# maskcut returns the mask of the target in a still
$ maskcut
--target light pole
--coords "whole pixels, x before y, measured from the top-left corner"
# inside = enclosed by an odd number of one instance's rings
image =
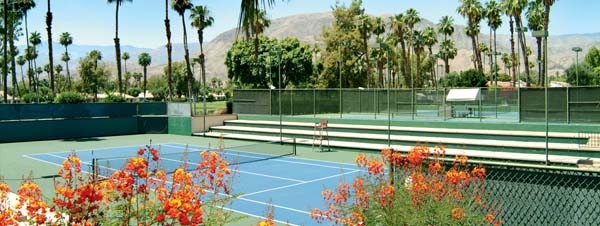
[[[391,80],[390,76],[391,72],[390,61],[389,63],[390,57],[390,49],[388,45],[386,43],[380,42],[378,48],[380,48],[386,51],[386,55],[387,55],[386,59],[387,67],[387,78],[388,82],[387,87],[387,94],[388,114],[388,147],[391,147],[391,118],[390,97],[390,92]]]
[[[278,64],[278,98],[279,118],[280,138],[280,144],[283,145],[282,130],[282,90],[281,71],[282,55],[282,51],[280,47],[279,46],[275,46],[274,51],[276,56],[276,60]]]
[[[546,30],[537,30],[532,33],[533,37],[540,38],[540,37],[544,39],[544,64],[545,70],[544,68],[545,94],[545,128],[546,132],[545,139],[545,148],[546,158],[545,160],[546,164],[549,164],[549,160],[548,157],[549,153],[548,146],[548,85],[547,58],[547,47],[548,31]]]
[[[579,82],[578,75],[579,74],[578,67],[578,56],[580,51],[581,53],[582,49],[583,48],[577,47],[573,47],[572,50],[573,51],[576,53],[576,84],[577,88],[579,86]]]

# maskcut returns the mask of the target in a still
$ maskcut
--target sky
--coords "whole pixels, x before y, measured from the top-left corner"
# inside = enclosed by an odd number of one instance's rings
[[[53,40],[57,41],[61,32],[70,32],[74,38],[74,44],[81,45],[112,45],[115,31],[115,4],[109,4],[104,0],[52,0],[53,17]],[[164,22],[164,0],[136,0],[121,4],[119,19],[119,36],[121,40],[121,45],[128,45],[147,48],[157,48],[163,46],[166,42]],[[600,8],[600,0],[557,0],[552,10],[550,31],[551,35],[594,33],[600,32],[600,27],[596,25],[600,18],[600,14],[597,13]],[[405,11],[409,8],[415,8],[422,17],[435,23],[439,21],[442,16],[448,15],[452,16],[457,24],[465,25],[467,21],[455,12],[459,4],[459,0],[363,0],[363,6],[369,14],[374,15],[394,14]],[[191,0],[196,5],[206,5],[213,15],[215,22],[212,27],[205,29],[205,40],[210,41],[221,33],[236,27],[238,21],[240,0]],[[307,13],[330,12],[332,6],[336,4],[336,0],[278,0],[277,5],[267,11],[270,18],[275,19],[292,15]],[[44,41],[46,40],[45,19],[47,7],[45,0],[36,0],[37,6],[29,12],[29,30],[40,32]],[[182,43],[182,27],[181,18],[174,10],[169,10],[171,22],[172,38],[172,43]],[[504,18],[503,27],[499,29],[497,33],[504,34],[509,33],[507,18]],[[196,32],[188,26],[188,38],[189,42],[197,40]],[[351,0],[339,0],[340,4],[350,5]],[[188,16],[186,13],[186,23],[189,23]],[[25,43],[22,39],[20,44]]]

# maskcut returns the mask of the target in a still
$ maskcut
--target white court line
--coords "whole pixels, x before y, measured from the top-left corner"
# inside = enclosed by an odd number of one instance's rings
[[[246,212],[224,207],[224,209],[230,211],[239,213],[258,218],[262,219],[266,219],[265,217],[252,214]],[[61,167],[63,165],[59,164],[40,159],[38,159],[31,157],[27,155],[22,156],[33,160],[47,163],[53,165]],[[289,210],[302,213],[309,214],[308,212],[303,211],[290,208],[281,206],[273,205],[272,206]],[[295,224],[274,219],[275,222],[284,224],[292,226],[300,226]],[[266,203],[265,203],[243,198],[237,198],[239,199],[251,202],[253,202],[265,205],[271,205]],[[59,157],[63,159],[67,159],[62,157],[54,155],[48,155],[55,157]],[[82,172],[90,173],[88,171],[82,169]],[[221,195],[225,195],[229,197],[232,197],[229,195],[220,193]],[[170,181],[167,181],[167,183],[174,184]],[[212,193],[212,191],[207,191]]]
[[[245,194],[239,197],[249,196],[266,192],[275,191],[273,190],[278,190],[291,187],[297,186],[305,184],[319,181],[333,178],[343,176],[345,175],[354,173],[359,172],[359,170],[355,170],[355,171],[348,172],[321,178],[316,179],[295,184],[283,186],[278,187],[264,190],[251,193]]]
[[[101,151],[106,151],[112,149],[126,148],[137,147],[144,147],[147,145],[132,145],[128,146],[125,146],[109,147],[93,149],[87,149],[77,150],[73,150],[76,152],[82,152]],[[72,151],[55,151],[57,152],[38,153],[32,155],[35,155],[52,154],[69,153],[74,152]],[[160,143],[151,145],[158,145],[177,144],[175,143],[167,143],[163,144]]]
[[[289,210],[295,212],[302,213],[308,215],[310,215],[310,212],[305,211],[292,208],[274,204],[268,203],[263,202],[250,199],[241,197],[237,197],[236,199],[238,199],[246,201],[264,205],[266,206],[270,205],[274,207]],[[219,195],[221,195],[229,197],[232,197],[232,195],[226,194],[220,192],[216,194]],[[212,193],[214,194],[214,192],[210,190],[206,190],[204,191]],[[169,183],[173,185],[173,182],[169,181],[166,182]]]
[[[278,159],[266,159],[267,162],[268,161],[273,161],[289,163],[296,164],[307,165],[320,167],[327,168],[339,169],[350,170],[358,170],[356,169],[347,168],[341,167],[329,166],[317,164],[293,161]],[[239,156],[257,159],[265,159],[265,158],[258,157],[246,155],[239,154],[229,153],[225,151],[224,154],[229,155]],[[186,149],[183,147],[181,147],[169,145],[165,145],[163,146],[177,148],[182,149]],[[250,153],[248,152],[240,151],[236,150],[228,149],[227,148],[224,150],[231,150],[229,151],[239,152]]]
[[[230,169],[230,170],[242,173],[259,176],[277,179],[285,180],[290,181],[303,183],[305,181],[288,178],[282,177],[274,176],[263,174],[250,172],[239,170],[234,169]],[[169,161],[179,162],[182,163],[186,163],[186,162],[179,160],[166,158],[162,158],[160,159],[165,159]],[[197,164],[199,163],[191,162],[187,161],[187,164]]]

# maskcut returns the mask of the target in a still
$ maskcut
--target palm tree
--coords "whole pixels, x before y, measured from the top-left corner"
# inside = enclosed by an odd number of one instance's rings
[[[502,9],[500,5],[495,0],[491,0],[486,3],[486,10],[485,15],[488,22],[488,26],[490,27],[490,47],[492,47],[492,35],[493,37],[493,51],[490,57],[490,62],[492,62],[491,67],[491,71],[495,71],[494,69],[497,64],[497,44],[496,33],[497,29],[501,26],[502,22]],[[496,86],[497,84],[497,75],[492,75],[494,80]],[[492,54],[495,59],[492,60]]]
[[[168,61],[167,68],[168,85],[169,93],[169,97],[170,99],[173,95],[172,82],[172,55],[171,34],[170,26],[169,13],[169,0],[165,0],[165,28],[167,40],[167,45],[166,43]]]
[[[116,10],[115,11],[115,38],[114,38],[117,68],[118,85],[118,89],[120,93],[123,93],[122,84],[121,60],[121,58],[120,40],[118,36],[119,20],[119,8],[122,3],[126,1],[131,2],[133,1],[131,0],[107,0],[108,4],[115,3]]]
[[[122,59],[124,62],[124,74],[127,74],[127,60],[131,59],[130,58],[130,56],[128,52],[124,52],[122,55]]]
[[[31,63],[38,55],[37,51],[31,46],[25,48],[25,58],[27,61],[30,66],[31,64]],[[31,90],[33,88],[35,91],[35,81],[33,75],[34,77],[34,70],[30,68],[28,68],[27,73],[29,82],[29,86]]]
[[[446,54],[441,55],[444,61],[445,65],[445,74],[448,74],[450,69],[449,64],[449,55],[450,45],[448,44],[452,44],[452,48],[454,46],[453,42],[448,43],[448,36],[451,36],[454,32],[455,30],[453,25],[454,21],[453,17],[447,16],[443,16],[438,26],[438,31],[443,34],[444,34],[444,41],[441,43],[446,43]],[[442,45],[440,48],[440,53],[442,53],[441,48],[442,50]]]
[[[484,65],[484,69],[486,64],[485,59],[485,55],[489,53],[490,49],[486,43],[484,42],[480,42],[478,46],[478,48],[479,48],[482,60],[482,64]]]
[[[53,16],[51,10],[51,0],[48,0],[47,3],[46,23],[47,27],[48,43],[49,65],[50,86],[53,93],[55,92],[54,75],[54,64],[53,53],[52,32],[52,22]]]
[[[416,57],[415,61],[416,61],[415,85],[415,86],[419,88],[419,79],[421,76],[421,72],[420,68],[421,62],[421,56],[424,51],[425,42],[425,38],[423,32],[416,30],[412,32],[412,36],[411,41]]]
[[[369,15],[364,15],[364,14],[359,16],[358,21],[359,25],[358,27],[359,31],[363,44],[366,67],[365,74],[365,78],[367,78],[368,84],[368,88],[370,88],[372,79],[371,80],[369,76],[370,66],[368,50],[368,40],[370,37],[374,27],[373,24],[372,20]]]
[[[21,55],[16,58],[16,63],[20,66],[21,74],[21,79],[24,86],[25,83],[25,79],[23,71],[23,66],[25,65],[26,61],[25,57]]]
[[[549,29],[549,20],[551,7],[555,2],[555,0],[541,0],[543,3],[545,9],[544,12],[544,17],[543,21],[544,29],[547,33]],[[548,45],[547,38],[548,40],[547,36],[544,40],[544,58],[542,62],[544,62],[544,75],[548,74],[547,73],[546,66],[547,68],[547,53]],[[540,84],[545,84],[546,76],[543,76],[543,77]]]
[[[146,88],[147,82],[147,68],[151,63],[151,56],[147,53],[143,52],[145,53],[141,53],[138,57],[138,64],[143,67],[144,81],[143,84],[143,90],[144,100],[146,97],[146,92],[147,86]]]
[[[265,11],[267,6],[270,7],[275,4],[275,0],[242,0],[240,7],[240,12],[238,24],[238,32],[243,31],[248,39],[249,38],[254,35],[256,44],[258,41],[258,34],[263,33],[255,28],[256,24],[265,18],[266,13]],[[257,48],[255,48],[255,55],[258,56]],[[263,27],[269,27],[267,25]]]
[[[213,25],[214,19],[210,14],[210,12],[206,6],[196,6],[191,9],[191,13],[190,18],[192,21],[192,26],[196,28],[197,30],[200,48],[200,57],[199,55],[201,69],[202,83],[203,91],[206,87],[205,62],[205,58],[203,50],[204,37],[204,29]],[[207,115],[206,108],[206,95],[207,94],[203,93],[203,98],[204,110],[203,115]]]
[[[459,14],[467,19],[468,23],[466,31],[468,36],[471,37],[473,52],[475,59],[474,63],[476,68],[482,72],[483,72],[483,68],[479,53],[478,46],[479,23],[482,19],[483,9],[479,0],[460,0],[461,4],[457,10]]]
[[[514,32],[515,30],[514,25],[514,20],[516,16],[520,14],[520,10],[519,1],[521,0],[502,0],[501,5],[507,16],[509,17],[510,33],[511,39],[510,37],[511,49],[511,61],[516,65],[512,67],[512,85],[515,86],[518,78],[517,77],[517,71],[516,71],[518,63],[516,58],[515,47]]]
[[[193,4],[188,0],[172,0],[172,8],[180,15],[182,20],[183,34],[184,52],[184,56],[186,64],[186,68],[188,92],[188,98],[192,98],[192,76],[190,60],[189,53],[187,38],[187,32],[185,20],[185,12],[193,7]]]
[[[516,27],[517,28],[518,40],[520,42],[521,52],[523,59],[525,73],[527,82],[527,86],[529,86],[529,60],[527,54],[527,46],[526,39],[524,33],[526,28],[524,27],[523,22],[522,16],[523,10],[525,10],[528,4],[528,0],[512,0],[515,1],[515,13],[514,15]],[[520,60],[519,60],[517,65],[520,65]],[[518,68],[520,70],[520,66]]]
[[[445,70],[446,74],[448,74],[450,70],[449,60],[454,58],[457,54],[457,48],[456,48],[453,40],[451,39],[444,39],[440,45],[440,56],[444,59],[445,65]]]
[[[32,9],[36,6],[36,4],[34,0],[18,0],[17,6],[18,8],[24,16],[25,24],[24,22],[25,27],[26,43],[26,48],[30,47],[29,35],[28,26],[28,11]],[[33,70],[32,65],[30,60],[28,60],[28,70]]]
[[[3,51],[3,63],[2,68],[4,69],[3,72],[3,97],[4,103],[8,103],[8,88],[7,84],[8,74],[8,70],[6,70],[8,67],[8,51]],[[3,5],[3,18],[4,24],[7,24],[8,18],[8,1],[4,0]],[[3,49],[6,50],[8,49],[8,29],[4,29],[3,36],[4,34],[3,43]]]
[[[264,33],[265,29],[270,26],[271,22],[268,18],[266,14],[266,11],[262,10],[259,10],[254,18],[255,19],[253,23],[252,29],[250,31],[246,31],[246,34],[254,36],[254,40],[255,58],[259,57],[258,56],[259,40],[259,35],[263,33]]]
[[[394,32],[395,36],[397,36],[398,42],[400,43],[401,49],[400,53],[402,60],[404,64],[404,79],[406,87],[412,86],[411,72],[410,67],[410,62],[408,58],[407,44],[406,41],[409,36],[408,32],[408,28],[405,22],[405,15],[401,13],[396,15],[391,18],[391,28]],[[380,77],[381,79],[381,74]]]
[[[32,32],[30,38],[29,36],[29,41],[31,44],[35,54],[32,54],[33,65],[33,69],[34,67],[37,71],[37,60],[38,54],[37,47],[40,43],[41,45],[41,34],[38,32],[34,31],[35,32]],[[35,80],[35,89],[37,93],[39,86],[39,77],[36,77]]]
[[[58,64],[57,63],[54,67],[54,70],[57,78],[56,79],[58,93],[59,92],[65,91],[64,82],[64,76],[61,75],[61,73],[63,70],[63,69],[62,65]]]
[[[534,31],[539,30],[544,30],[544,6],[542,2],[538,0],[535,1],[531,1],[528,6],[528,10],[526,14],[528,22],[528,26],[530,30]],[[537,51],[537,61],[542,63],[542,37],[536,37]],[[538,67],[538,82],[541,86],[543,80],[542,76],[544,71],[543,64],[539,62]]]
[[[65,62],[68,83],[68,87],[69,91],[72,87],[71,86],[71,80],[69,68],[69,61],[70,59],[68,51],[68,46],[72,44],[73,43],[73,39],[69,32],[63,32],[60,36],[59,41],[62,46],[64,46],[65,50],[61,58],[61,60]]]
[[[434,78],[437,78],[435,72],[436,58],[433,53],[432,49],[433,45],[437,44],[438,40],[437,39],[437,34],[434,28],[432,27],[428,27],[424,30],[423,35],[423,44],[427,46],[428,48],[429,55],[431,64],[431,72],[430,70],[431,76],[431,80],[434,86],[435,82],[436,84],[436,79]]]
[[[409,71],[408,69],[409,76],[411,75],[412,71],[411,66],[412,68],[411,61],[412,63],[411,56],[411,50],[413,49],[412,44],[413,46],[412,42],[414,38],[413,34],[414,26],[421,21],[418,11],[413,8],[409,8],[406,12],[406,14],[404,22],[405,22],[408,29],[409,34],[406,38],[408,39],[408,47],[407,49],[408,51],[407,56],[408,64]],[[418,86],[418,84],[417,83],[413,84]],[[417,81],[415,82],[418,82],[418,78]]]

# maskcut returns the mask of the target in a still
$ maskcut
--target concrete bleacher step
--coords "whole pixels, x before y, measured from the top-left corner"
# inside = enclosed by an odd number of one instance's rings
[[[538,162],[546,162],[546,156],[542,154],[535,154],[491,151],[469,150],[449,148],[445,148],[447,156],[461,155],[465,155],[471,158],[476,158],[502,160]],[[229,139],[235,139],[261,141],[272,141],[279,140],[280,136],[267,136],[261,135],[243,134],[216,132],[209,132],[204,135],[211,137]],[[387,144],[380,144],[340,141],[330,141],[329,147],[348,148],[363,150],[381,150],[388,147]],[[553,163],[569,164],[576,165],[583,161],[591,162],[595,164],[600,162],[600,159],[571,156],[549,155],[548,160]],[[393,149],[398,151],[407,152],[411,150],[414,146],[398,145],[391,145]],[[310,139],[297,139],[296,144],[310,145],[314,145],[314,140]],[[292,137],[283,137],[284,140],[290,140]],[[194,135],[202,135],[200,132]]]
[[[545,137],[547,133],[538,131],[523,131],[501,130],[491,130],[469,129],[439,128],[409,127],[392,126],[391,125],[390,130],[395,131],[420,132],[433,133],[441,133],[468,134],[487,135],[510,136],[537,137]],[[389,127],[378,125],[366,125],[344,124],[338,124],[330,123],[328,126],[335,129],[376,130],[387,131]],[[279,125],[279,121],[257,120],[229,120],[224,123],[229,123],[253,125],[268,125],[272,126]],[[547,137],[556,138],[572,138],[574,139],[579,138],[579,133],[549,132]],[[294,122],[284,121],[281,125],[286,126],[306,127],[307,129],[311,129],[314,127],[314,123],[306,122]]]
[[[508,147],[528,149],[545,149],[547,143],[543,142],[509,141],[505,140],[475,139],[450,138],[440,137],[410,136],[402,135],[391,135],[390,138],[392,141],[437,144],[452,145],[465,145],[497,147]],[[239,132],[244,133],[279,134],[280,130],[277,128],[266,128],[237,126],[217,126],[210,129],[232,133]],[[387,141],[388,137],[387,134],[353,133],[355,132],[339,132],[329,131],[329,136],[332,141],[338,138],[354,139],[355,138],[371,140]],[[589,147],[581,147],[577,144],[561,143],[549,143],[548,148],[552,150],[575,151],[598,152],[600,149]],[[313,136],[315,132],[311,130],[293,129],[288,129],[284,128],[282,131],[283,134],[289,136]],[[330,127],[334,126],[330,124]]]

